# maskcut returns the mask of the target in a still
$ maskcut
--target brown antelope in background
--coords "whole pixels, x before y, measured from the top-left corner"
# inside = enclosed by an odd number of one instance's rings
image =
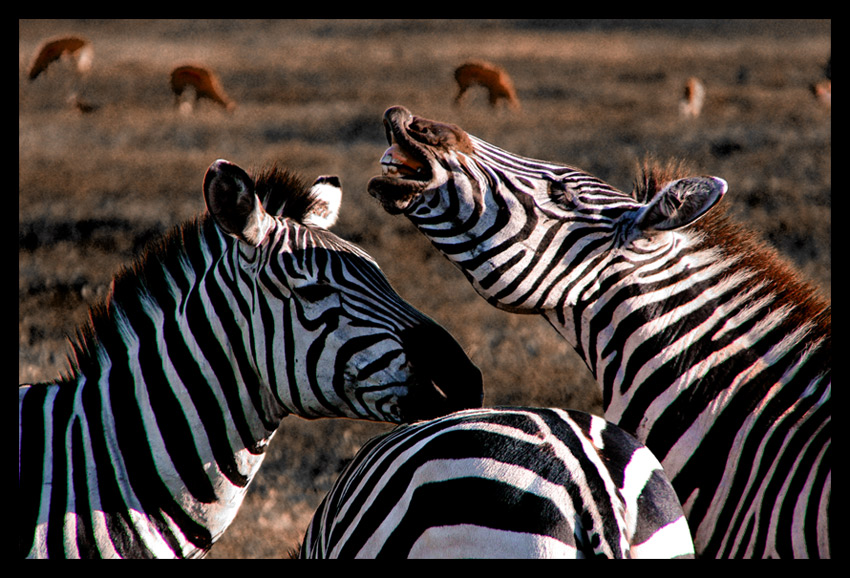
[[[819,102],[829,110],[831,107],[831,80],[825,79],[809,86],[811,91]]]
[[[455,78],[460,89],[455,99],[455,104],[460,104],[462,98],[469,88],[476,85],[482,86],[488,89],[490,106],[496,107],[499,99],[505,99],[509,107],[513,109],[520,109],[520,104],[513,83],[506,71],[497,66],[485,61],[470,61],[458,67],[455,71]]]
[[[705,88],[701,81],[695,77],[690,77],[685,85],[683,99],[679,102],[681,115],[687,118],[695,118],[699,116],[705,99]]]
[[[209,69],[194,65],[184,65],[174,68],[171,74],[171,89],[175,96],[175,105],[185,112],[191,112],[195,104],[202,98],[207,98],[220,105],[230,112],[235,109],[236,103],[226,95],[217,76]],[[182,98],[183,93],[189,87],[194,93],[194,98]]]
[[[31,82],[43,73],[55,62],[65,62],[70,69],[70,75],[67,80],[68,97],[64,100],[74,108],[84,113],[95,111],[95,106],[80,99],[79,95],[83,77],[91,70],[93,58],[93,48],[91,43],[82,37],[74,36],[68,36],[45,41],[38,49],[29,69],[28,78]]]
[[[819,102],[828,109],[831,109],[831,55],[824,68],[824,78],[810,85],[810,90],[818,101]]]
[[[34,80],[54,62],[61,59],[71,61],[76,72],[81,75],[86,73],[90,70],[93,58],[93,49],[91,43],[84,38],[73,36],[69,36],[56,39],[48,40],[41,45],[30,67],[28,75],[30,81]]]

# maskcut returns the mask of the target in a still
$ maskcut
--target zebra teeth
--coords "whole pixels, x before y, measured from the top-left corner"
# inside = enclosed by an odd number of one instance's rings
[[[394,144],[386,150],[381,159],[382,175],[403,178],[417,178],[421,176],[425,167],[422,163],[405,154],[403,150],[396,144]]]
[[[397,167],[393,165],[387,164],[382,163],[382,176],[390,176],[395,177],[399,176],[399,172]]]

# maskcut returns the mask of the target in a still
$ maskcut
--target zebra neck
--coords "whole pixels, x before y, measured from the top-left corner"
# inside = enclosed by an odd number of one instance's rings
[[[119,555],[148,556],[144,552],[154,553],[158,557],[196,557],[204,555],[233,521],[248,489],[265,456],[265,450],[274,433],[248,444],[241,441],[232,424],[234,417],[206,405],[213,402],[183,391],[162,388],[149,382],[123,381],[117,378],[128,370],[117,366],[103,355],[97,355],[103,372],[99,375],[80,374],[74,381],[58,384],[55,406],[71,403],[69,419],[52,427],[67,429],[63,436],[75,447],[67,455],[85,455],[86,464],[69,463],[68,480],[52,480],[70,488],[84,471],[97,472],[85,476],[89,503],[103,514],[93,512],[92,520],[123,518],[126,511],[140,512],[138,516],[126,518],[124,523],[134,526],[133,534],[147,538]]]
[[[240,446],[254,451],[278,426],[286,411],[258,374],[251,334],[250,303],[244,293],[251,294],[252,288],[243,287],[234,241],[227,241],[208,218],[183,225],[160,245],[149,251],[132,269],[123,272],[115,279],[108,303],[92,308],[90,325],[81,329],[74,351],[80,373],[101,379],[103,362],[109,365],[108,387],[112,390],[125,388],[129,395],[146,396],[151,400],[151,411],[165,411],[176,416],[193,415],[203,423],[206,416],[217,412],[230,417],[218,425],[219,429],[232,428]]]
[[[757,248],[750,253],[718,250],[716,245],[698,244],[676,255],[669,262],[626,270],[610,267],[587,281],[587,286],[562,297],[558,307],[543,312],[545,317],[578,352],[602,388],[605,417],[632,432],[658,453],[658,446],[647,443],[657,422],[667,419],[691,424],[706,407],[702,402],[714,404],[712,411],[719,411],[740,392],[752,388],[763,391],[792,379],[782,377],[787,372],[800,373],[804,365],[828,372],[830,307],[783,265],[776,266],[777,256]],[[800,379],[794,396],[806,395],[805,387],[821,378],[810,374],[808,380]],[[702,399],[679,407],[673,400]]]
[[[81,448],[89,448],[98,472],[93,481],[116,480],[111,496],[120,496],[120,504],[102,504],[107,516],[119,515],[127,509],[145,513],[134,523],[140,536],[153,536],[152,549],[191,557],[204,553],[233,520],[249,484],[262,463],[266,446],[286,413],[260,381],[253,366],[251,344],[240,338],[249,324],[240,317],[237,273],[233,272],[225,245],[202,227],[197,236],[190,230],[181,231],[188,255],[166,246],[117,278],[108,302],[92,309],[91,323],[82,329],[74,346],[74,375],[57,389],[70,400],[72,411],[67,427],[83,423]],[[173,520],[174,531],[162,531],[162,520]],[[108,465],[112,471],[100,473],[101,464]],[[207,269],[192,269],[192,265],[205,264]],[[92,495],[103,490],[91,487]]]

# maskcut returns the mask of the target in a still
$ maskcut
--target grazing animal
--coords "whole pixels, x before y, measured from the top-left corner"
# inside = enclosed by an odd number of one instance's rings
[[[400,106],[385,112],[384,123],[390,146],[382,159],[383,175],[372,179],[367,188],[390,213],[403,213],[465,276],[490,304],[510,312],[542,314],[582,357],[601,388],[605,418],[633,434],[658,457],[683,503],[699,557],[830,557],[831,437],[831,306],[774,253],[726,218],[717,205],[727,190],[727,182],[715,177],[693,177],[675,167],[647,167],[630,195],[574,167],[518,156],[470,135],[457,126],[418,118]]]
[[[84,114],[95,111],[97,106],[81,99],[79,95],[83,85],[83,80],[92,67],[93,57],[93,49],[91,43],[86,39],[75,36],[69,36],[46,41],[39,48],[31,64],[28,74],[29,82],[33,81],[42,74],[47,74],[47,69],[57,62],[65,62],[70,69],[64,79],[66,84],[65,89],[68,95],[65,100],[70,107]]]
[[[78,331],[70,375],[50,383],[19,387],[18,554],[31,557],[197,557],[205,554],[231,523],[282,419],[290,413],[306,418],[345,417],[398,423],[428,418],[482,405],[481,375],[451,335],[397,295],[373,260],[364,251],[323,229],[335,220],[341,196],[337,177],[322,177],[310,188],[289,172],[273,169],[253,179],[239,167],[219,159],[208,168],[203,187],[208,214],[184,224],[115,279],[106,302],[92,309],[90,323]]]
[[[184,110],[191,111],[196,103],[202,98],[208,99],[224,107],[228,112],[232,112],[237,104],[229,98],[224,91],[219,80],[213,71],[203,67],[192,65],[184,65],[173,68],[170,78],[171,89],[175,97],[175,105]],[[188,89],[195,97],[184,98],[183,94]]]
[[[831,55],[827,61],[823,69],[823,78],[819,81],[811,84],[809,88],[812,93],[821,105],[823,105],[826,109],[831,110]]]
[[[39,48],[29,69],[28,77],[31,82],[47,69],[51,64],[61,59],[72,61],[75,71],[81,75],[87,73],[91,68],[93,57],[93,49],[91,43],[86,39],[75,36],[69,36],[46,41]]]
[[[487,408],[460,412],[403,427],[368,441],[342,473],[314,515],[299,555],[307,558],[693,558],[694,547],[679,500],[655,457],[629,434],[600,418],[582,412],[533,408]]]
[[[489,102],[492,107],[496,107],[500,99],[504,99],[511,108],[520,109],[520,103],[515,91],[513,83],[507,72],[501,68],[488,62],[480,61],[470,61],[458,67],[454,73],[459,89],[454,102],[459,105],[467,90],[471,87],[476,85],[485,87],[489,92]]]
[[[688,118],[695,118],[699,117],[705,100],[705,89],[703,84],[697,77],[690,77],[685,85],[683,98],[680,102],[680,112],[683,117]]]
[[[810,86],[810,90],[818,101],[827,109],[831,109],[831,79],[825,79],[811,85]]]

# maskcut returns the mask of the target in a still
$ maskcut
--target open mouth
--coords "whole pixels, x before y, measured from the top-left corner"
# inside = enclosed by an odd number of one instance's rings
[[[427,178],[427,165],[407,154],[404,151],[397,143],[392,143],[390,147],[385,151],[380,161],[382,172],[382,176],[387,177],[406,178],[420,180]]]
[[[448,153],[462,140],[465,148],[471,149],[471,145],[466,146],[467,136],[457,127],[413,116],[405,107],[397,106],[389,109],[384,113],[383,122],[389,146],[381,157],[381,175],[371,179],[368,185],[368,192],[379,200],[388,212],[395,214],[414,210],[425,191],[437,185],[434,181],[440,155]]]
[[[394,107],[385,112],[383,120],[387,141],[390,146],[384,153],[380,161],[382,170],[382,176],[399,179],[419,181],[427,181],[432,176],[425,148],[429,143],[420,141],[415,125],[417,119],[408,111],[402,107]]]

